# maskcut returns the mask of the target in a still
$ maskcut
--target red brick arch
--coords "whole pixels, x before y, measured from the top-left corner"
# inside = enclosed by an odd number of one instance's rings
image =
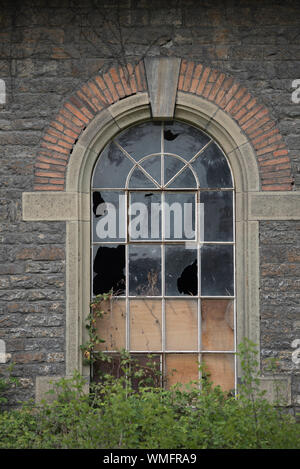
[[[197,95],[214,103],[230,115],[236,122],[252,144],[256,154],[258,163],[262,190],[291,190],[293,183],[291,175],[291,163],[287,148],[279,131],[267,108],[262,104],[234,79],[224,73],[187,60],[182,60],[180,70],[178,85],[178,90],[184,92]],[[39,152],[36,159],[35,170],[34,189],[38,191],[49,190],[64,191],[66,169],[73,147],[81,134],[97,113],[124,97],[147,91],[147,86],[144,65],[141,61],[136,65],[128,64],[126,69],[119,67],[111,67],[108,72],[96,76],[83,85],[65,102],[53,121],[49,125],[42,139]]]

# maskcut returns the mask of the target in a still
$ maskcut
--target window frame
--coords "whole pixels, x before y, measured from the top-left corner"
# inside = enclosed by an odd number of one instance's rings
[[[129,97],[99,113],[82,135],[75,146],[67,169],[66,192],[72,193],[78,208],[78,214],[74,219],[67,221],[66,295],[67,301],[66,332],[66,374],[71,375],[76,368],[88,378],[90,372],[89,368],[83,365],[79,347],[86,339],[85,321],[89,310],[90,276],[90,224],[89,220],[90,212],[89,188],[92,169],[99,153],[113,136],[130,125],[151,120],[151,111],[147,93],[140,93],[136,96]],[[249,192],[259,192],[259,178],[256,158],[251,145],[236,123],[223,111],[214,104],[196,96],[190,96],[178,91],[174,118],[203,129],[218,143],[226,155],[232,169],[236,186],[236,254],[237,338],[238,343],[245,335],[259,345],[259,290],[258,221],[249,219],[247,203]],[[238,363],[237,380],[240,374],[240,367]]]
[[[216,144],[221,150],[227,162],[230,171],[232,183],[232,187],[201,187],[196,173],[193,171],[196,182],[196,187],[174,188],[168,188],[168,182],[165,186],[162,175],[162,186],[153,188],[129,188],[130,178],[136,168],[141,168],[140,164],[150,157],[163,155],[170,156],[174,154],[164,152],[163,142],[161,145],[161,153],[151,153],[136,160],[117,142],[119,133],[107,143],[117,146],[124,156],[130,160],[134,165],[129,171],[124,188],[118,187],[103,187],[93,184],[95,170],[101,162],[101,152],[96,160],[91,177],[91,208],[93,203],[93,193],[98,192],[120,192],[124,191],[126,199],[126,235],[123,241],[94,241],[93,213],[91,209],[91,279],[93,279],[93,250],[96,246],[125,245],[126,283],[126,292],[117,299],[125,299],[126,305],[126,325],[125,329],[126,341],[126,349],[132,354],[160,354],[161,370],[165,375],[167,355],[190,354],[197,355],[199,363],[203,362],[203,357],[207,354],[212,356],[218,354],[226,355],[233,358],[234,376],[234,389],[237,390],[237,331],[235,283],[235,184],[233,172],[227,157],[222,149],[210,135],[209,140],[195,155],[200,155],[211,144]],[[210,245],[233,245],[233,295],[203,295],[200,291],[200,278],[198,278],[198,293],[194,297],[166,295],[165,288],[165,279],[162,278],[162,290],[160,295],[150,296],[141,295],[137,296],[131,295],[128,288],[129,278],[129,253],[129,245],[159,245],[161,249],[161,260],[164,266],[165,256],[165,246],[178,244],[179,243],[165,239],[163,235],[161,240],[131,240],[128,233],[128,205],[130,195],[134,192],[155,192],[161,194],[164,201],[164,194],[182,192],[195,194],[195,202],[200,202],[200,192],[223,192],[230,191],[232,195],[232,214],[233,234],[232,241],[208,241],[199,239],[199,234],[197,228],[197,263],[200,264],[200,251],[203,246]],[[131,348],[130,331],[130,301],[143,300],[161,300],[162,304],[161,315],[162,325],[161,350],[135,350]],[[166,329],[166,301],[183,299],[191,298],[197,302],[197,328],[198,346],[196,350],[167,349],[165,341],[167,336]],[[233,300],[233,347],[229,350],[209,350],[202,347],[202,329],[203,319],[201,310],[203,300]],[[186,160],[179,155],[187,168],[190,169],[190,164],[196,157]],[[164,123],[161,121],[161,141],[163,141]],[[118,352],[103,349],[104,353],[113,354]],[[91,281],[91,300],[93,297],[93,281]],[[184,245],[185,241],[180,239],[179,244]],[[162,277],[165,275],[164,267],[162,267]],[[200,370],[197,378],[201,378]],[[148,120],[149,124],[154,121]],[[162,220],[165,214],[162,213]]]

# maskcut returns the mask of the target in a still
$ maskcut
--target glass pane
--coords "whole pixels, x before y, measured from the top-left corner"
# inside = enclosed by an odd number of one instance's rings
[[[121,188],[125,187],[126,178],[133,164],[124,153],[120,151],[118,147],[114,144],[110,142],[100,155],[95,166],[92,181],[92,187],[97,188]]]
[[[158,351],[162,349],[162,305],[161,300],[145,300],[142,299],[138,300],[130,300],[130,349],[136,351]]]
[[[105,312],[102,318],[97,318],[96,321],[97,335],[102,339],[106,342],[101,343],[95,347],[96,350],[115,351],[119,351],[126,347],[126,303],[125,299],[119,299],[113,298],[110,300],[102,301],[100,304],[101,309]]]
[[[145,160],[141,163],[140,162],[141,165],[154,180],[160,185],[161,183],[161,156],[159,155],[156,156],[150,157]]]
[[[157,186],[138,168],[136,168],[132,173],[129,182],[128,187],[133,189],[137,189],[142,188],[140,189],[147,188],[156,188]]]
[[[232,354],[203,354],[202,356],[205,371],[209,374],[209,378],[215,386],[220,385],[223,391],[233,391],[235,386],[235,382],[234,357]]]
[[[131,128],[127,129],[117,136],[115,140],[117,142],[137,161],[144,156],[152,154],[161,152],[161,123],[147,122]]]
[[[233,296],[234,294],[233,259],[233,245],[204,245],[201,250],[201,295],[206,296]]]
[[[234,349],[234,304],[233,300],[225,300],[221,299],[215,300],[208,299],[206,300],[202,300],[201,304],[202,328],[201,326],[202,336],[202,346],[203,350],[208,350],[215,351],[222,350],[227,351]]]
[[[129,294],[133,296],[139,295],[146,296],[154,296],[161,295],[161,246],[143,246],[129,245]]]
[[[166,187],[172,189],[178,188],[180,189],[185,188],[189,189],[190,188],[197,188],[197,183],[196,179],[194,175],[189,167],[187,167],[184,171],[174,178],[174,180]]]
[[[198,323],[197,300],[184,300],[180,299],[172,300],[168,299],[165,303],[166,327],[166,350],[181,351],[198,351]]]
[[[166,240],[195,240],[196,235],[195,230],[195,201],[196,203],[195,193],[169,193],[165,193],[164,218],[164,231]]]
[[[164,184],[166,185],[170,180],[172,178],[177,174],[177,172],[183,168],[184,164],[182,161],[177,158],[170,156],[164,156]]]
[[[175,122],[165,124],[164,129],[164,151],[167,153],[173,153],[185,158],[188,162],[210,139],[206,134],[192,126],[179,122]]]
[[[125,241],[126,233],[126,214],[125,210],[126,206],[125,196],[124,192],[104,191],[99,192],[93,192],[93,242],[110,241]]]
[[[143,353],[136,354],[132,353],[131,356],[133,363],[131,369],[133,375],[134,375],[134,372],[142,372],[142,378],[137,378],[132,376],[131,381],[132,386],[136,391],[139,387],[148,386],[153,386],[157,387],[161,386],[161,355],[157,354],[141,354]]]
[[[125,294],[125,245],[102,245],[98,246],[93,246],[93,271],[94,275],[93,280],[93,295],[103,294],[113,290],[115,295],[121,295]]]
[[[102,358],[96,361],[93,365],[93,381],[97,383],[98,382],[102,382],[105,375],[109,375],[118,378],[125,376],[121,366],[121,360],[119,354],[105,354],[105,359],[103,360]]]
[[[171,246],[165,246],[165,293],[167,296],[190,295],[197,295],[198,293],[197,256],[197,249],[188,249],[184,246],[180,245],[175,245]]]
[[[161,228],[162,230],[161,213],[161,193],[149,192],[131,192],[130,195],[129,220],[129,240],[156,240],[161,239],[162,235]]]
[[[166,387],[169,388],[177,383],[186,384],[193,380],[199,380],[199,361],[198,354],[168,354],[165,356],[166,366]]]
[[[204,214],[204,241],[233,241],[233,192],[229,191],[212,191],[210,192],[200,192],[200,203],[203,204]]]
[[[197,174],[199,179],[200,187],[205,188],[229,188],[233,187],[230,169],[227,162],[226,158],[221,150],[215,143],[211,143],[196,159],[192,164]]]

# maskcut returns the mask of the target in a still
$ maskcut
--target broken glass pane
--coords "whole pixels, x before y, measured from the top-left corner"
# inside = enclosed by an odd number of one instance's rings
[[[125,295],[125,245],[94,245],[93,250],[93,295],[107,293],[112,290],[117,295]]]
[[[133,296],[154,296],[161,295],[161,247],[159,246],[129,245],[129,294]]]
[[[188,249],[182,245],[167,245],[165,248],[165,287],[167,296],[192,295],[197,295],[198,293],[197,256],[197,249]]]
[[[130,192],[129,219],[129,240],[160,240],[162,235],[161,230],[162,220],[161,209],[161,193],[153,192],[139,192]]]
[[[124,241],[126,238],[126,204],[124,192],[106,191],[93,192],[93,205],[92,209],[93,213],[93,242],[110,241]]]
[[[201,249],[201,295],[206,296],[233,296],[234,294],[233,257],[233,245],[204,245]]]
[[[136,161],[140,160],[144,156],[152,154],[161,152],[161,123],[147,122],[125,130],[119,135],[115,139]]]
[[[197,174],[199,179],[200,187],[205,188],[232,188],[233,186],[230,169],[228,164],[226,158],[221,150],[215,143],[211,143],[196,159],[192,164]]]
[[[169,240],[195,240],[196,234],[195,229],[195,201],[196,203],[195,193],[187,193],[165,192],[164,219],[164,239]]]
[[[121,152],[115,144],[111,143],[106,146],[106,147],[101,153],[96,163],[94,170],[92,181],[92,187],[97,188],[121,188],[125,187],[126,178],[133,164],[123,152]]]
[[[204,241],[233,241],[233,191],[211,191],[209,192],[200,192],[200,201],[202,209],[204,209],[204,219],[202,219],[202,223],[204,223]]]
[[[164,151],[167,153],[173,153],[178,155],[189,161],[205,144],[209,142],[210,138],[203,132],[187,124],[180,122],[175,121],[171,123],[166,123],[164,126]]]

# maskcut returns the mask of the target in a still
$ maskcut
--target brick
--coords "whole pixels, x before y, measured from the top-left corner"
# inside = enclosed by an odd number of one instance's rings
[[[109,73],[106,73],[103,78],[109,90],[114,102],[118,101],[119,97],[114,85],[111,78],[110,77]]]
[[[216,82],[213,87],[208,97],[210,100],[214,100],[216,96],[216,95],[220,88],[225,78],[225,75],[222,73],[221,73],[216,81]]]
[[[183,87],[183,91],[188,91],[190,87],[194,69],[194,62],[189,62],[186,70]]]
[[[129,74],[127,69],[125,68],[120,68],[120,76],[121,82],[123,86],[125,94],[128,96],[132,94],[132,91],[130,85]]]
[[[197,87],[196,93],[199,95],[201,95],[203,91],[211,69],[208,67],[207,66],[203,72],[203,73],[199,82],[198,89]]]
[[[43,185],[35,184],[34,186],[34,190],[37,191],[62,191],[64,190],[63,186],[58,185],[48,184]]]
[[[137,85],[135,79],[134,72],[133,68],[131,64],[127,64],[127,68],[129,75],[130,86],[133,94],[135,94],[137,91]]]

